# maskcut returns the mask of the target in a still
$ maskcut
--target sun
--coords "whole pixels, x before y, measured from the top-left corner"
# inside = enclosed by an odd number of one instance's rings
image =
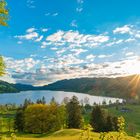
[[[132,96],[130,97],[133,97],[138,98],[137,91],[140,81],[140,74],[138,74],[134,75],[134,76],[130,82],[129,81],[129,86],[132,86],[132,91],[130,95]]]

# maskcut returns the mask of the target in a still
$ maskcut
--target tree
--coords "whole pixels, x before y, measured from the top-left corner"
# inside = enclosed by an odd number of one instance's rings
[[[27,99],[27,97],[24,101],[23,105],[23,109],[27,108],[27,106],[32,104],[34,103],[30,100],[32,99]]]
[[[61,125],[61,129],[66,128],[66,117],[67,119],[66,109],[65,105],[62,105],[58,106],[58,112],[57,110],[59,118]]]
[[[91,115],[91,119],[90,123],[93,128],[94,128],[96,132],[105,132],[106,130],[106,119],[104,111],[102,110],[100,106],[97,106],[93,107],[93,109]]]
[[[6,1],[4,0],[0,0],[0,25],[4,26],[8,26],[7,25],[8,16],[9,12],[6,7],[7,5]]]
[[[41,104],[33,104],[35,105],[31,105],[27,106],[27,107],[24,112],[25,119],[23,120],[25,121],[24,130],[25,132],[34,133],[40,133],[47,132],[46,127],[47,123],[46,125],[46,120],[47,116],[46,116],[48,109],[48,107]]]
[[[13,123],[12,118],[9,117],[7,121],[7,128],[10,133],[11,131],[11,130],[13,127]]]
[[[0,76],[3,76],[5,73],[5,64],[2,56],[0,56]]]
[[[73,96],[70,100],[66,106],[67,112],[67,122],[68,128],[80,128],[82,123],[82,119],[81,108],[79,104],[78,98],[75,96]]]
[[[118,131],[118,117],[113,117],[113,121],[114,131]]]
[[[7,26],[7,22],[6,22],[8,19],[8,15],[9,13],[7,9],[6,10],[7,2],[6,4],[5,0],[0,0],[0,25],[5,26]],[[3,58],[4,57],[0,56],[0,76],[3,76],[5,73],[5,64],[3,60]]]
[[[44,96],[43,95],[42,99],[37,99],[36,103],[39,104],[46,104],[46,101]]]
[[[14,125],[14,129],[20,131],[18,132],[23,132],[24,130],[24,110],[20,109],[19,109],[16,114],[15,116]]]
[[[107,115],[106,122],[106,131],[113,131],[114,130],[114,126],[113,117],[109,115],[108,117]]]
[[[43,105],[45,104],[34,104],[27,106],[27,107],[24,112],[24,130],[25,132],[34,133],[38,133],[42,134],[43,133],[56,131],[61,129],[64,125],[66,119],[65,118],[65,108],[57,105],[58,104]]]

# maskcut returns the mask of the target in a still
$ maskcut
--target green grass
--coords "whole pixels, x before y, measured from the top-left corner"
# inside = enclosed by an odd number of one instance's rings
[[[82,131],[77,129],[63,129],[65,130],[61,130],[50,134],[37,135],[36,133],[36,135],[30,134],[18,134],[17,136],[17,140],[79,140],[80,136],[80,135]],[[98,133],[91,132],[91,135],[94,140],[99,140],[99,138],[100,134]],[[123,138],[126,140],[137,140],[133,137],[127,136]],[[114,132],[110,132],[110,135],[111,133],[114,137],[115,139],[118,134],[119,133]],[[10,138],[7,138],[7,140],[10,140]],[[85,140],[87,139],[83,139],[81,140]]]
[[[126,122],[126,130],[129,134],[133,135],[133,133],[137,133],[140,132],[140,105],[126,105],[122,106],[119,106],[119,108],[117,111],[115,107],[109,107],[108,109],[109,113],[111,113],[113,115],[119,116],[123,116],[125,118]],[[120,109],[122,107],[128,108],[132,111],[128,112],[121,112]]]

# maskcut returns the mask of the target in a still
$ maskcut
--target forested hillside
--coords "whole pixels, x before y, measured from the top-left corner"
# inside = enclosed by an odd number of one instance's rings
[[[46,85],[48,86],[44,86],[40,89],[52,90],[67,91],[85,93],[93,95],[106,96],[114,97],[127,98],[135,98],[140,96],[140,81],[138,80],[139,76],[137,75],[133,75],[132,76],[113,78],[82,78],[66,80],[59,81],[52,84]]]
[[[19,90],[15,88],[12,84],[2,81],[0,81],[0,93],[6,93],[19,92]]]

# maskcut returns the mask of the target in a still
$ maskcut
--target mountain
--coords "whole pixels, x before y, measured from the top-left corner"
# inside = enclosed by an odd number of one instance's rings
[[[104,96],[113,97],[124,98],[126,99],[131,98],[135,98],[140,96],[140,75],[134,75],[130,76],[114,78],[81,78],[66,80],[62,80],[45,86],[41,87],[42,90],[46,90],[65,91],[75,92],[84,93],[92,95]]]
[[[0,79],[0,93],[13,93],[18,92],[20,91],[11,84],[7,82],[1,81]]]
[[[0,93],[16,93],[21,91],[36,90],[37,88],[31,85],[19,84],[20,83],[14,84],[3,81],[0,80]]]
[[[31,85],[29,85],[17,83],[18,84],[12,84],[14,88],[15,88],[19,91],[27,91],[32,90],[36,90],[40,87],[35,87]]]

